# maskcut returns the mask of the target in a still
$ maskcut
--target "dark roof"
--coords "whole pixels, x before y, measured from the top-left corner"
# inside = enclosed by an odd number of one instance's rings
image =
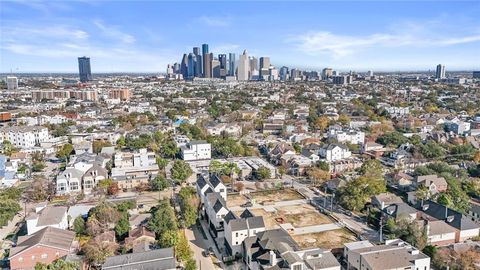
[[[403,214],[407,214],[408,215],[413,214],[418,212],[418,210],[405,203],[395,203],[397,204],[392,204],[386,207],[381,211],[383,211],[389,215],[394,217],[398,217]]]
[[[222,200],[217,200],[213,207],[213,208],[217,214],[222,208],[224,208],[224,204],[220,201]]]
[[[232,220],[238,219],[237,218],[233,212],[231,211],[230,210],[224,218],[225,223],[227,223],[227,224]]]
[[[218,186],[219,184],[223,184],[218,176],[219,175],[213,174],[210,177],[209,181],[210,181],[212,187],[214,188]]]
[[[107,269],[136,270],[168,270],[176,268],[176,264],[173,252],[173,248],[165,248],[163,249],[159,249],[138,253],[134,253],[116,256],[107,257],[105,262],[102,266],[102,269],[107,270]]]
[[[246,209],[241,213],[240,218],[245,218],[254,217],[254,214],[248,209]]]
[[[480,226],[469,218],[461,213],[447,207],[447,214],[445,210],[446,206],[436,203],[432,201],[425,201],[422,208],[419,202],[418,208],[422,210],[426,214],[436,219],[441,220],[445,220],[449,225],[454,227],[460,230],[466,230],[480,228]]]
[[[207,185],[207,183],[204,177],[200,174],[197,177],[197,184],[201,190],[205,185]]]
[[[10,253],[10,258],[33,246],[38,245],[47,246],[55,248],[69,251],[73,241],[75,237],[75,233],[70,231],[65,230],[52,227],[46,227],[28,236],[19,237],[16,247],[11,248]]]

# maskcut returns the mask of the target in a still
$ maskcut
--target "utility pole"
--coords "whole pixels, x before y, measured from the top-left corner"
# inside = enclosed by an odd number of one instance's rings
[[[324,200],[324,209],[326,209],[327,195],[327,189],[325,186]]]
[[[333,202],[335,195],[336,194],[332,193],[331,202],[331,210],[333,213]]]
[[[380,218],[380,222],[379,226],[380,224],[379,235],[379,240],[381,244],[383,241],[383,234],[382,236],[383,232],[382,233],[383,229],[383,217],[381,214]]]

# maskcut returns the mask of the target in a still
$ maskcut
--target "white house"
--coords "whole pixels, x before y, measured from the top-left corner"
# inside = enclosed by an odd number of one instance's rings
[[[346,130],[335,128],[331,128],[328,132],[328,137],[336,139],[339,143],[343,143],[348,142],[352,144],[363,144],[365,141],[365,134],[364,132],[352,129]]]
[[[348,147],[342,144],[327,144],[329,145],[324,145],[319,151],[319,155],[327,161],[329,162],[346,159],[350,157],[351,157],[352,153],[349,151]]]
[[[205,141],[189,141],[185,146],[181,147],[181,158],[186,161],[200,160],[211,159],[211,144],[210,144]]]
[[[67,207],[55,206],[48,206],[44,203],[37,206],[34,213],[26,218],[27,228],[27,234],[30,235],[46,227],[53,227],[66,230],[68,227],[67,211]]]
[[[259,232],[266,230],[264,221],[263,217],[259,216],[255,216],[247,209],[238,217],[231,211],[226,215],[225,220],[225,245],[227,250],[231,255],[240,254],[242,253],[242,244],[246,238],[255,236]]]

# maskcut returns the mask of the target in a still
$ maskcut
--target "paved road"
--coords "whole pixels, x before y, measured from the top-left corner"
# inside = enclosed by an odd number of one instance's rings
[[[203,237],[201,233],[196,226],[193,226],[193,229],[186,229],[185,234],[188,240],[189,240],[189,244],[194,253],[194,257],[197,263],[197,269],[221,269],[214,265],[211,258],[203,256],[201,252],[208,248],[208,245]]]

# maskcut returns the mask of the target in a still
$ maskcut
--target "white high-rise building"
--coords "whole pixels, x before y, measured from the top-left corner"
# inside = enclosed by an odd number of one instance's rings
[[[11,76],[7,76],[6,81],[7,85],[7,89],[10,91],[13,90],[17,90],[18,88],[18,78],[16,77]]]
[[[249,78],[249,72],[250,70],[249,65],[249,61],[248,54],[246,50],[245,49],[242,55],[240,55],[238,65],[237,75],[237,79],[240,81],[247,81]]]
[[[446,78],[445,67],[445,65],[439,64],[438,66],[437,64],[436,70],[436,74],[435,78],[439,79],[443,79]]]

